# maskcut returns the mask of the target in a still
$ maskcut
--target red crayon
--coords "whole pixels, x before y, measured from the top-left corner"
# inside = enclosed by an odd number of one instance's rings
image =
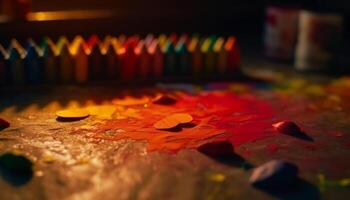
[[[123,50],[121,50],[122,66],[122,78],[124,81],[128,81],[132,80],[135,76],[136,72],[136,65],[137,57],[135,53],[135,48],[137,44],[138,40],[138,38],[136,37],[131,37],[125,42]]]
[[[176,33],[171,33],[169,37],[169,39],[172,43],[175,47],[178,41],[178,37]]]
[[[148,50],[149,53],[152,59],[151,64],[152,62],[151,66],[153,70],[153,76],[158,79],[162,77],[163,73],[164,65],[164,55],[161,48],[159,43],[158,40],[154,40],[150,46]]]
[[[225,49],[227,52],[227,62],[228,72],[232,73],[238,71],[239,69],[240,61],[240,57],[238,45],[235,37],[232,36],[228,38],[225,44]]]
[[[151,74],[150,71],[150,56],[147,50],[145,42],[142,40],[141,39],[135,49],[135,53],[137,58],[137,71],[140,78],[145,79]]]

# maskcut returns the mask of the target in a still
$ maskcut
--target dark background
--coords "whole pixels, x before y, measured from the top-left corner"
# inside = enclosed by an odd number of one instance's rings
[[[57,0],[32,0],[32,12],[45,11],[70,10],[106,9],[113,10],[115,14],[113,17],[105,19],[99,19],[38,22],[15,21],[10,23],[0,24],[1,35],[0,40],[7,41],[13,37],[24,39],[29,37],[40,38],[44,35],[48,35],[54,38],[64,35],[71,37],[77,34],[81,34],[86,37],[92,34],[97,34],[102,36],[108,34],[139,34],[144,35],[151,32],[156,34],[163,33],[189,33],[212,34],[229,35],[233,34],[239,37],[261,37],[264,25],[264,14],[266,6],[275,4],[284,6],[288,5],[317,10],[324,12],[334,12],[343,14],[345,17],[345,33],[349,32],[348,13],[350,13],[350,5],[349,1],[341,0],[277,0],[272,1],[246,0],[138,0],[71,0],[67,1]]]

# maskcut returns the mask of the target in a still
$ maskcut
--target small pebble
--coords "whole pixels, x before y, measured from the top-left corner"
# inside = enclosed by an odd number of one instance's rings
[[[217,157],[232,156],[234,153],[234,148],[232,144],[228,141],[219,141],[217,142],[213,142],[204,144],[198,147],[198,151],[202,153],[213,157]]]
[[[301,131],[299,127],[293,122],[287,121],[281,121],[283,122],[279,122],[272,125],[275,129],[277,131],[284,134],[295,135],[297,135],[301,133]]]
[[[272,160],[254,169],[252,174],[250,177],[249,182],[255,187],[265,189],[283,189],[287,188],[291,185],[296,182],[298,174],[298,169],[296,165],[280,160]]]

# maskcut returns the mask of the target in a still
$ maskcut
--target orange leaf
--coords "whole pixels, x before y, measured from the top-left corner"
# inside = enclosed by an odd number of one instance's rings
[[[85,109],[66,109],[68,110],[63,110],[56,112],[56,115],[61,118],[84,118],[89,116],[89,112]]]
[[[155,123],[154,126],[157,129],[170,129],[176,127],[177,125],[191,122],[193,119],[191,115],[184,113],[177,113],[179,114],[174,114],[164,118],[161,120]]]

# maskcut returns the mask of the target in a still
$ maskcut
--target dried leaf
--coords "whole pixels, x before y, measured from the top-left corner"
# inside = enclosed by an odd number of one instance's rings
[[[84,109],[66,109],[68,110],[63,110],[56,112],[57,117],[65,119],[69,119],[84,118],[89,116],[89,114],[88,110]]]
[[[157,129],[170,129],[175,127],[180,124],[183,124],[191,122],[193,119],[191,115],[184,113],[177,113],[179,114],[174,114],[164,118],[161,120],[155,123],[154,126]]]

